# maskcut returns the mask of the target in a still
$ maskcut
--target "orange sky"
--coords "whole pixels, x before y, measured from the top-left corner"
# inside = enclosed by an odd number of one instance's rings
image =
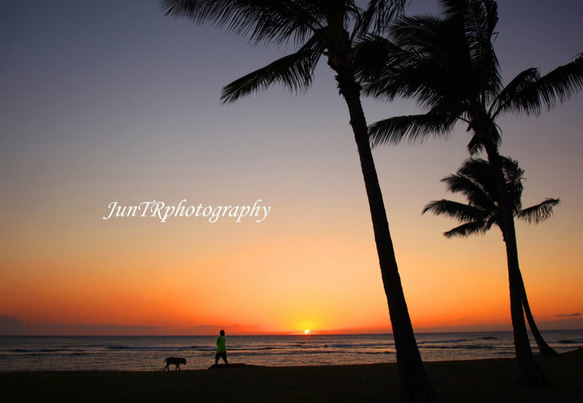
[[[160,15],[156,1],[147,1],[142,10],[116,4],[114,16],[103,2],[92,6],[103,19],[93,19],[88,11],[65,2],[50,5],[57,18],[43,19],[43,2],[0,16],[11,41],[6,44],[9,63],[0,66],[0,77],[9,78],[2,95],[0,165],[2,192],[0,199],[0,334],[214,334],[223,327],[231,334],[272,333],[390,331],[388,310],[380,276],[364,187],[345,107],[325,63],[317,72],[315,87],[297,98],[278,88],[232,105],[222,106],[217,99],[221,86],[280,55],[276,50],[246,47],[244,41]],[[455,171],[466,156],[467,135],[461,126],[450,141],[430,141],[420,146],[376,149],[375,155],[411,318],[417,332],[510,329],[509,301],[504,246],[497,228],[484,237],[446,240],[441,234],[455,224],[445,218],[419,214],[427,201],[449,197],[439,179]],[[581,137],[583,96],[579,93],[564,106],[537,119],[507,119],[500,122],[504,133],[503,153],[517,159],[526,171],[524,206],[558,196],[563,201],[550,221],[537,226],[518,225],[520,260],[532,309],[542,329],[583,328],[581,218]],[[509,76],[535,64],[545,71],[568,61],[580,51],[581,27],[574,10],[538,5],[527,11],[500,4],[499,42],[502,69]],[[272,208],[264,222],[175,218],[167,222],[141,217],[103,220],[112,201],[132,205],[154,200],[175,204],[184,199],[195,205],[251,205],[258,200]],[[368,121],[415,111],[410,103],[386,104],[365,100]],[[548,25],[539,24],[544,15],[554,17]],[[512,50],[521,44],[520,58]]]

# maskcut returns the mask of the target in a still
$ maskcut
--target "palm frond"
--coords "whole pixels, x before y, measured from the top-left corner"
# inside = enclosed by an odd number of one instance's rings
[[[465,177],[473,183],[486,190],[494,198],[496,198],[495,190],[496,184],[495,177],[492,166],[489,161],[479,158],[469,158],[463,162],[458,171],[458,175]],[[522,180],[524,171],[519,167],[518,162],[508,157],[500,156],[501,163],[506,183],[508,189],[515,189],[516,194],[520,195],[523,189],[522,184]]]
[[[484,150],[484,142],[483,142],[481,137],[480,137],[479,133],[474,133],[467,146],[468,151],[470,155],[472,157],[478,154]]]
[[[324,50],[323,46],[319,41],[317,37],[313,36],[304,46],[294,53],[283,57],[230,83],[223,88],[221,97],[222,103],[228,103],[233,102],[242,97],[265,89],[275,83],[279,83],[288,88],[291,92],[296,92],[308,89],[311,85],[314,71],[318,61]]]
[[[364,84],[363,88],[365,93],[369,95],[382,93],[382,85],[376,82],[381,77],[387,74],[390,62],[396,58],[396,53],[402,52],[402,49],[388,39],[377,35],[363,35],[354,44],[354,61],[356,68],[356,75],[359,81]],[[374,87],[381,87],[377,89]]]
[[[458,0],[439,0],[440,14],[445,18],[456,18],[456,16],[461,16],[457,18],[463,18],[467,5],[467,1],[465,0],[462,1]]]
[[[357,68],[357,74],[363,83],[363,90],[366,95],[391,101],[397,96],[410,97],[421,93],[420,89],[428,86],[427,80],[431,77],[431,66],[424,62],[419,52],[410,50],[395,41],[379,36],[368,35],[360,38],[355,47],[356,52],[355,61]],[[404,25],[404,29],[409,27]]]
[[[473,123],[472,117],[467,116],[470,113],[466,113],[466,121],[470,122],[467,129],[467,132],[473,132],[471,139],[467,146],[468,151],[471,157],[476,155],[485,150],[486,144],[490,142],[494,143],[498,148],[501,144],[502,140],[501,136],[501,132],[497,124],[492,119],[491,122],[495,130],[479,130]]]
[[[354,30],[353,38],[369,33],[378,34],[385,32],[392,21],[399,15],[401,15],[407,2],[406,0],[371,0],[365,8],[359,14]]]
[[[498,88],[490,83],[496,80],[487,75],[483,66],[476,66],[470,55],[467,41],[461,28],[453,21],[440,19],[434,16],[423,16],[419,17],[403,17],[391,27],[391,35],[393,42],[401,50],[392,54],[385,73],[371,79],[364,87],[366,94],[389,100],[396,96],[412,97],[425,109],[448,105],[458,108],[469,100],[481,97],[486,93],[492,92],[492,88]]]
[[[551,217],[553,213],[553,208],[560,204],[560,199],[547,198],[542,202],[538,204],[522,210],[516,215],[516,217],[530,224],[533,223],[537,224]]]
[[[492,38],[494,34],[494,30],[498,21],[497,6],[496,2],[491,0],[475,0],[471,1],[467,1],[468,4],[464,21],[465,25],[464,29],[466,41],[468,48],[474,71],[479,72],[479,76],[484,80],[482,84],[484,89],[489,89],[488,94],[497,93],[501,86],[501,76],[498,61],[493,47]]]
[[[460,175],[458,170],[458,174],[450,175],[440,181],[446,183],[448,191],[455,193],[460,193],[464,195],[469,202],[469,204],[484,211],[488,211],[493,212],[498,210],[499,208],[495,198],[495,190],[490,183],[482,183],[461,174]]]
[[[450,68],[457,77],[453,80],[461,83],[458,94],[466,94],[466,98],[479,97],[487,104],[492,100],[501,87],[501,78],[499,64],[492,43],[498,18],[496,1],[491,0],[441,0],[440,4],[443,18],[441,24],[446,30],[448,40],[438,47],[447,51],[450,62]],[[438,36],[445,37],[442,31]]]
[[[423,15],[419,16],[401,16],[390,28],[390,36],[395,43],[404,49],[410,50],[414,50],[423,54],[431,54],[438,49],[435,45],[441,41],[437,32],[442,32],[443,22],[438,16],[430,15]]]
[[[398,144],[404,141],[412,143],[420,142],[426,139],[430,136],[439,137],[447,137],[450,133],[455,123],[452,119],[446,119],[444,116],[435,114],[424,114],[420,115],[409,115],[390,118],[376,122],[369,126],[369,134],[373,147],[382,144]]]
[[[439,47],[433,45],[434,39],[439,37],[435,34],[435,26],[439,24],[437,18],[430,16],[426,17],[401,17],[396,23],[391,26],[391,40],[376,37],[373,42],[367,37],[368,51],[365,55],[375,60],[381,58],[384,63],[384,70],[368,72],[363,62],[363,70],[367,72],[364,90],[367,95],[391,100],[396,96],[414,97],[424,95],[424,89],[429,89],[437,85],[441,85],[443,78],[435,73],[444,73],[445,69],[436,69],[436,63],[426,57],[426,54]],[[378,51],[380,55],[374,55],[371,51]]]
[[[495,118],[500,112],[509,111],[516,111],[533,109],[535,110],[540,109],[540,104],[536,103],[536,97],[533,104],[533,97],[519,97],[518,94],[521,94],[526,89],[532,86],[536,81],[540,79],[540,74],[538,69],[534,68],[529,68],[520,73],[508,84],[504,87],[490,108],[490,114]]]
[[[276,1],[266,0],[161,0],[161,8],[168,15],[189,19],[198,24],[209,22],[216,26],[249,38],[256,43],[262,42],[282,44],[292,39],[297,43],[301,43],[322,26],[317,13],[309,13],[300,3],[306,3],[314,9],[313,2],[285,0]]]
[[[501,156],[502,166],[504,177],[506,181],[506,187],[508,198],[512,204],[513,213],[515,215],[522,210],[522,193],[524,189],[523,183],[524,175],[524,170],[519,165],[517,161],[509,157],[505,157]]]
[[[573,95],[583,89],[583,55],[579,55],[573,62],[560,66],[542,77],[537,77],[538,69],[530,69],[520,74],[511,84],[516,80],[523,79],[521,85],[511,89],[503,94],[501,93],[504,97],[499,99],[495,113],[506,112],[511,112],[519,114],[538,116],[541,112],[542,108],[545,107],[549,110],[553,109],[558,103],[562,104]],[[527,71],[532,71],[529,78]]]
[[[443,233],[446,238],[451,238],[456,236],[463,237],[467,237],[471,235],[477,234],[482,235],[486,233],[489,228],[487,226],[487,222],[481,221],[475,221],[477,222],[472,222],[461,225]]]
[[[423,209],[422,214],[430,212],[436,215],[444,215],[452,218],[460,222],[466,222],[481,221],[487,218],[488,214],[483,210],[478,207],[445,199],[434,201],[427,204]]]

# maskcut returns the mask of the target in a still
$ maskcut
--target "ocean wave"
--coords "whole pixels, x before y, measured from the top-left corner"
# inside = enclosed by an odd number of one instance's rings
[[[7,349],[3,351],[8,353],[25,354],[41,354],[66,353],[70,354],[77,353],[83,353],[87,351],[83,349],[54,348],[32,348],[28,349],[24,348],[17,348],[13,349]]]
[[[562,339],[557,341],[559,342],[557,343],[564,344],[574,344],[572,345],[579,344],[583,344],[583,340],[581,339]]]
[[[111,350],[137,351],[187,351],[191,350],[198,351],[205,351],[213,348],[198,346],[139,346],[117,345],[111,345],[109,346],[105,346],[106,349]]]
[[[422,346],[422,349],[441,349],[448,350],[452,349],[454,350],[458,349],[462,350],[466,349],[470,350],[489,349],[493,349],[500,348],[495,346],[489,345],[474,345],[470,344],[460,345],[445,345],[447,346],[436,344],[438,345],[427,344]]]
[[[473,339],[464,338],[458,339],[460,338],[456,339],[447,339],[435,341],[435,340],[418,341],[417,344],[421,346],[423,345],[430,344],[438,343],[443,344],[457,344],[471,342],[472,340]]]
[[[210,336],[177,337],[153,336],[118,337],[114,336],[97,337],[0,337],[0,371],[41,370],[117,370],[146,371],[161,368],[161,361],[168,356],[181,356],[187,358],[190,369],[205,369],[214,358],[216,337]],[[308,337],[298,336],[231,336],[227,338],[227,348],[233,362],[276,366],[301,365],[335,365],[361,363],[394,362],[396,357],[394,344],[390,335],[312,335]],[[437,361],[505,357],[511,357],[514,353],[512,332],[419,334],[417,340],[423,359],[427,361]],[[547,341],[560,353],[583,346],[583,331],[553,331],[543,333]],[[69,360],[65,357],[76,357]]]

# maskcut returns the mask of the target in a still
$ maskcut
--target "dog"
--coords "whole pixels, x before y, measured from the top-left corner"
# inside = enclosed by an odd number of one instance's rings
[[[171,365],[175,365],[175,370],[180,370],[180,365],[184,365],[188,363],[187,362],[185,358],[182,358],[170,357],[164,360],[166,364],[165,368],[164,366],[164,371],[168,370],[169,371],[170,371],[169,366]]]

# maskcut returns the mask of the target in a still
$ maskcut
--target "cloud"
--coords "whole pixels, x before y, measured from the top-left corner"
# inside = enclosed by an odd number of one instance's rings
[[[24,324],[17,318],[11,316],[3,315],[1,316],[0,317],[0,326],[10,326],[8,327],[16,326],[20,326]]]
[[[73,325],[52,325],[56,328],[60,327],[69,329],[79,333],[92,335],[95,334],[151,334],[159,333],[164,328],[160,326],[145,326],[127,325],[105,324],[75,324]]]
[[[7,336],[42,335],[83,335],[90,336],[113,335],[149,335],[153,336],[174,335],[213,335],[218,333],[220,329],[227,329],[228,334],[244,334],[253,332],[253,326],[236,324],[208,325],[200,325],[176,327],[149,325],[98,324],[60,323],[27,323],[14,316],[4,315],[0,315],[0,335]]]
[[[567,318],[581,317],[581,313],[572,313],[568,314],[557,314],[556,317]]]
[[[2,315],[0,318],[0,335],[11,335],[23,332],[26,327],[24,323],[18,318],[6,315]]]
[[[160,326],[139,326],[108,324],[61,324],[57,323],[49,324],[32,324],[26,323],[16,317],[5,315],[0,315],[0,335],[99,335],[120,335],[143,334],[155,335],[168,333],[168,329]]]

